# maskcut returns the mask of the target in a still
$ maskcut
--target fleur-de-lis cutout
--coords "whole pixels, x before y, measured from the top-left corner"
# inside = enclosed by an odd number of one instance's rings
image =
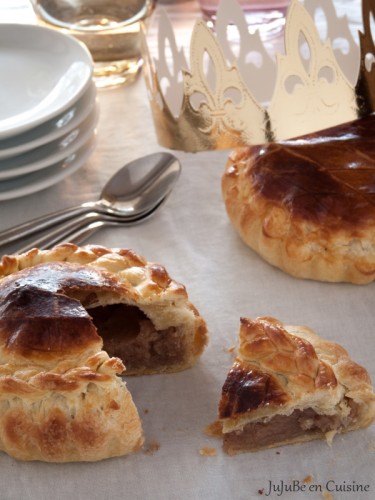
[[[331,43],[337,61],[341,69],[352,85],[355,85],[358,76],[359,60],[359,46],[355,41],[349,26],[348,19],[346,15],[339,17],[336,12],[334,4],[332,0],[304,0],[304,6],[314,20],[318,21],[318,14],[323,15],[326,27],[325,40],[329,39]]]
[[[255,33],[250,33],[244,12],[236,0],[221,0],[218,8],[215,26],[216,35],[225,56],[230,64],[236,63],[242,78],[258,102],[264,103],[268,103],[271,99],[274,89],[276,77],[276,66],[275,61],[269,54],[262,42],[259,31],[255,31]],[[236,51],[233,47],[234,45],[229,33],[233,33],[235,29],[238,33],[238,43],[236,42]]]
[[[375,48],[373,36],[371,28],[371,20],[374,20],[375,16],[375,2],[372,0],[362,0],[362,12],[364,32],[359,32],[361,57],[360,58],[360,70],[356,88],[359,113],[361,116],[375,111],[375,68],[374,64],[375,58]]]
[[[311,17],[298,0],[293,0],[289,9],[285,32],[285,55],[278,54],[277,63],[278,74],[275,92],[269,110],[272,125],[275,137],[279,139],[289,138],[330,127],[357,118],[355,98],[353,90],[338,64],[329,41],[322,44],[316,27]],[[301,36],[305,38],[309,51],[309,63],[307,69],[300,52],[300,40]],[[292,78],[296,83],[292,91],[288,85]]]
[[[165,100],[172,114],[176,117],[180,114],[183,98],[183,91],[182,70],[187,67],[186,59],[182,48],[178,49],[172,26],[163,8],[160,12],[160,28],[158,32],[158,57],[154,57],[154,64]]]
[[[203,21],[198,21],[195,26],[190,47],[190,71],[185,73],[184,77],[185,85],[186,106],[185,110],[189,115],[192,122],[217,148],[232,147],[247,143],[265,142],[265,112],[248,90],[243,82],[236,65],[228,67],[219,45],[213,34]],[[208,78],[206,61],[210,61],[211,71],[211,78]],[[200,96],[198,103],[193,99]]]

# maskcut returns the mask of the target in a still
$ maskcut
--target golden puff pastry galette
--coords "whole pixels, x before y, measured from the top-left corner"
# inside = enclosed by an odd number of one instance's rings
[[[222,181],[222,193],[229,218],[243,241],[269,263],[296,277],[331,282],[348,282],[356,284],[367,284],[375,280],[375,143],[374,136],[375,116],[371,115],[324,131],[283,142],[235,150],[229,158]]]
[[[189,300],[184,286],[172,280],[163,266],[148,262],[129,249],[109,249],[98,246],[77,247],[71,244],[62,244],[51,250],[31,250],[25,254],[3,257],[0,267],[0,449],[19,459],[62,462],[83,460],[90,461],[125,454],[138,449],[143,443],[142,427],[137,411],[125,384],[118,375],[124,372],[135,375],[178,371],[193,366],[207,342],[206,324]]]
[[[239,351],[222,389],[218,421],[210,426],[210,432],[222,436],[224,450],[229,454],[233,454],[324,438],[330,443],[336,433],[342,433],[369,426],[375,420],[375,397],[367,371],[350,359],[348,353],[339,345],[319,338],[312,330],[301,326],[286,326],[276,319],[263,317],[255,319],[241,318]]]

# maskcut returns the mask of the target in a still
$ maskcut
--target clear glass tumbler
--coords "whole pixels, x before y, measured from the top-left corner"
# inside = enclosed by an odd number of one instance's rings
[[[31,0],[39,24],[61,30],[72,35],[84,43],[90,51],[94,62],[94,78],[98,87],[114,87],[134,81],[143,63],[141,51],[141,30],[147,25],[156,5],[156,0],[35,0]]]

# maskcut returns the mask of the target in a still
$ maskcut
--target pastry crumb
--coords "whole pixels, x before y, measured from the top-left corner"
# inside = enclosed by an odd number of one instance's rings
[[[199,452],[200,455],[210,457],[215,456],[217,455],[217,451],[216,448],[208,447],[204,447],[200,449]]]
[[[325,500],[334,500],[334,498],[332,494],[326,490],[324,490],[322,494],[322,495],[324,499]]]
[[[160,443],[159,443],[156,441],[150,441],[150,442],[145,444],[143,451],[144,453],[148,455],[152,455],[160,449]]]
[[[309,484],[312,483],[313,479],[314,479],[312,475],[310,475],[306,476],[303,480],[303,481],[305,484]]]
[[[217,421],[215,421],[205,427],[204,432],[207,435],[211,437],[221,438],[223,436],[222,431],[222,426],[221,422]]]
[[[225,348],[225,351],[229,353],[233,353],[235,351],[236,347],[235,345],[230,346],[232,347]]]
[[[147,408],[146,408],[142,411],[144,411],[144,414],[148,414],[149,413],[149,409]]]
[[[259,495],[263,495],[264,493],[264,488],[260,489],[259,488],[258,493]]]

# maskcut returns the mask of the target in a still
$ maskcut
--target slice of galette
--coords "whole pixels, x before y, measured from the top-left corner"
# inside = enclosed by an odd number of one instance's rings
[[[308,328],[300,326],[286,326],[274,318],[241,319],[239,352],[223,386],[219,409],[219,420],[210,427],[222,435],[224,440],[223,447],[228,454],[233,454],[324,438],[331,442],[335,434],[346,432],[369,426],[375,420],[375,397],[367,371],[350,359],[348,353],[339,345],[322,339]]]

